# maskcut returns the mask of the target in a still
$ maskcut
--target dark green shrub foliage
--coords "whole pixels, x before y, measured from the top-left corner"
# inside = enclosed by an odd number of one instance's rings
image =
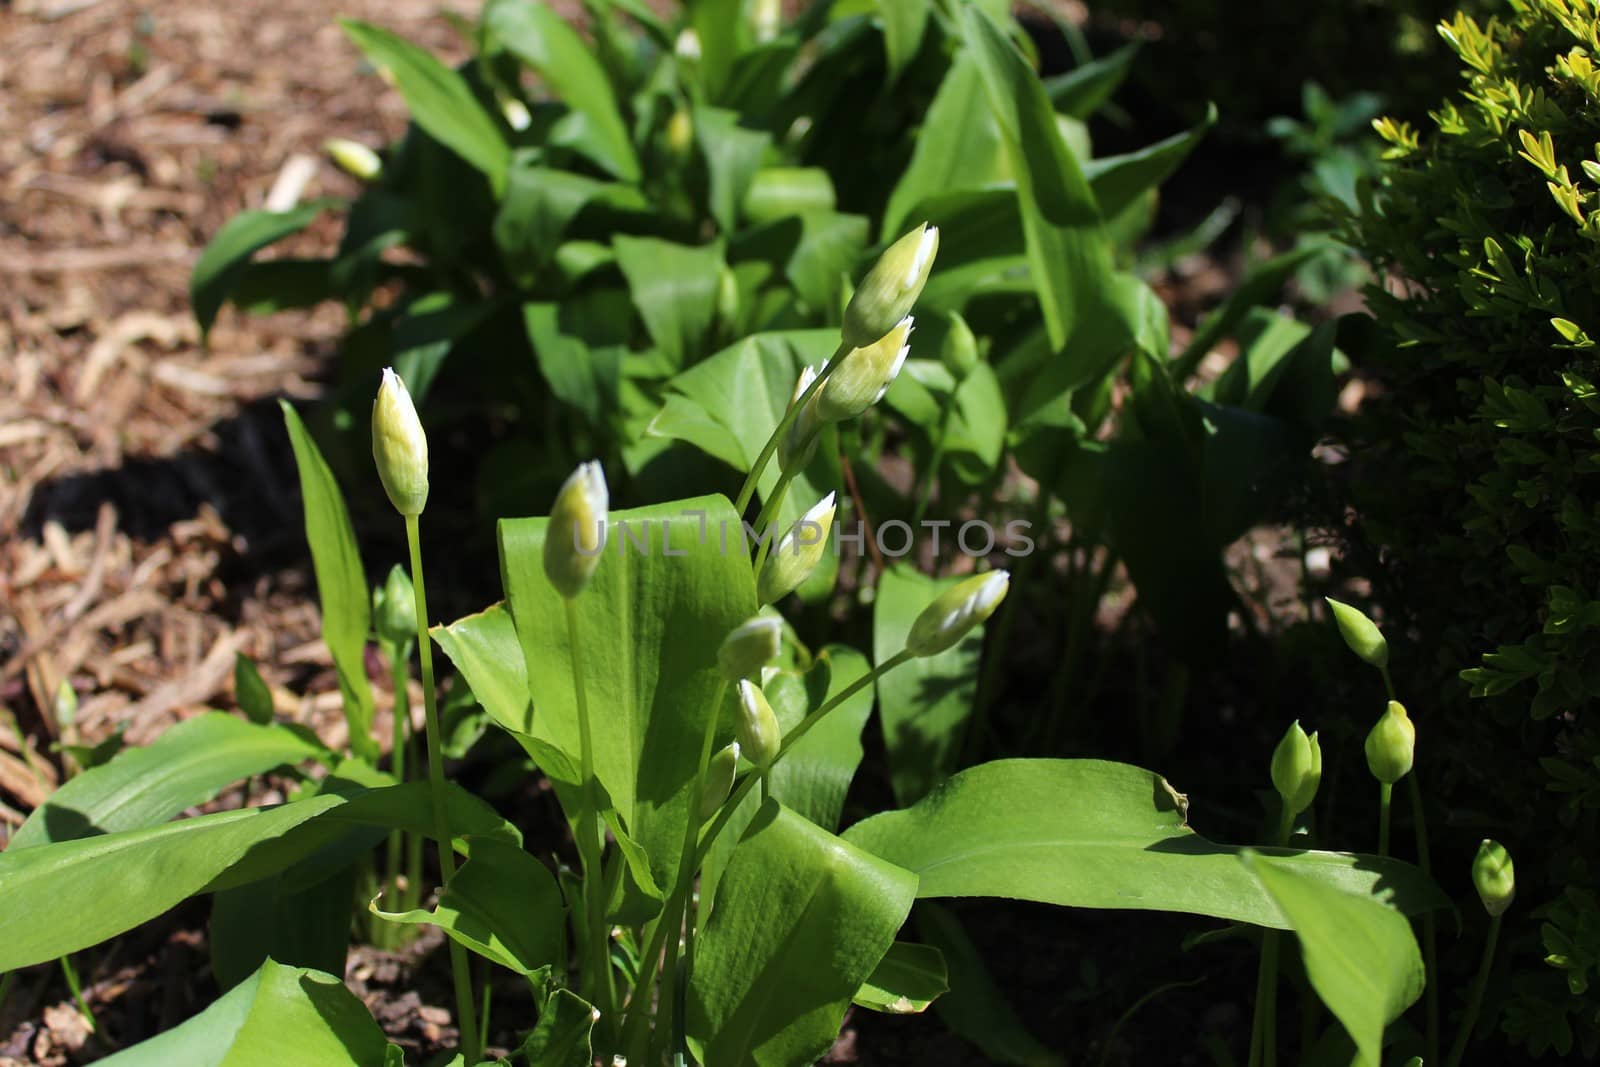
[[[1388,280],[1369,293],[1381,339],[1366,362],[1383,378],[1383,392],[1354,431],[1356,503],[1364,518],[1366,542],[1390,552],[1388,608],[1411,622],[1420,661],[1431,665],[1440,716],[1418,720],[1448,750],[1434,775],[1464,840],[1514,825],[1530,860],[1517,951],[1521,972],[1501,990],[1504,1030],[1536,1052],[1600,1045],[1588,975],[1600,950],[1592,858],[1600,747],[1593,721],[1600,695],[1600,512],[1596,500],[1600,429],[1599,374],[1591,332],[1600,332],[1600,199],[1600,68],[1600,10],[1592,0],[1512,0],[1495,18],[1482,23],[1460,14],[1439,29],[1464,66],[1467,85],[1432,115],[1437,130],[1425,135],[1390,119],[1376,124],[1390,148],[1383,178],[1351,222],[1351,233]],[[1542,953],[1562,974],[1531,962]],[[1467,689],[1487,704],[1467,705]]]

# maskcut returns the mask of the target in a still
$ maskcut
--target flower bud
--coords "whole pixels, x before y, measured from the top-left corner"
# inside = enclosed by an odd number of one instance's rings
[[[370,182],[379,178],[382,173],[382,161],[376,152],[364,144],[344,138],[327,138],[323,144],[324,150],[341,169],[360,180]]]
[[[1491,917],[1497,917],[1508,909],[1515,896],[1514,863],[1505,848],[1494,840],[1486,839],[1481,842],[1472,865],[1472,878],[1474,886],[1486,910]]]
[[[1274,751],[1271,763],[1271,779],[1288,812],[1297,816],[1311,806],[1318,789],[1322,773],[1322,760],[1317,732],[1306,734],[1297,720],[1288,729]]]
[[[759,44],[774,40],[781,33],[782,13],[780,0],[754,0],[750,15],[752,36]]]
[[[679,108],[669,117],[665,129],[665,142],[668,150],[674,158],[686,158],[692,146],[694,133],[692,118],[687,108]]]
[[[501,113],[510,128],[516,132],[526,132],[532,125],[532,116],[530,111],[523,101],[513,96],[503,94],[499,99]]]
[[[747,620],[728,633],[718,650],[718,665],[724,677],[731,682],[754,675],[777,656],[781,648],[782,619],[774,615],[759,615]]]
[[[674,44],[674,53],[678,58],[689,61],[698,61],[702,55],[702,45],[698,33],[691,27],[685,27],[676,38]]]
[[[779,445],[777,455],[780,470],[786,472],[807,467],[815,454],[822,421],[818,413],[821,388],[813,393],[795,419]],[[811,386],[816,377],[816,372],[808,365],[801,372],[789,405],[791,409]]]
[[[843,357],[839,366],[829,375],[817,394],[817,414],[826,422],[839,422],[857,417],[882,397],[902,367],[909,352],[908,339],[913,327],[913,318],[907,314],[888,332],[872,344],[854,349]]]
[[[742,752],[753,763],[761,767],[769,767],[781,747],[782,731],[775,714],[761,689],[746,679],[738,683],[738,711],[735,733]]]
[[[957,383],[964,381],[980,363],[977,341],[970,327],[959,313],[952,313],[946,338],[941,353],[942,361]]]
[[[802,515],[773,548],[765,561],[757,581],[758,601],[764,604],[773,603],[794,590],[808,577],[818,564],[826,547],[836,509],[834,493],[830,493]]]
[[[906,641],[906,650],[914,656],[923,657],[935,655],[953,646],[969,631],[989,618],[1006,596],[1009,585],[1009,571],[997,570],[966,579],[939,596],[922,611],[914,622]]]
[[[1403,705],[1396,701],[1390,700],[1386,709],[1365,740],[1365,752],[1370,772],[1381,782],[1392,785],[1411,771],[1414,759],[1415,729]]]
[[[417,631],[417,619],[415,609],[414,588],[404,567],[395,564],[384,583],[373,590],[373,614],[374,628],[380,639],[396,647],[403,646],[415,639]]]
[[[563,485],[552,508],[544,544],[543,559],[546,575],[561,595],[568,599],[576,598],[586,585],[598,564],[607,539],[608,490],[602,469],[596,460],[579,465]]]
[[[403,381],[391,368],[386,368],[372,413],[373,455],[380,479],[392,504],[405,517],[415,517],[424,510],[428,494],[428,454],[426,437],[415,408]]]
[[[886,334],[909,313],[925,284],[937,251],[939,236],[938,228],[924,223],[889,246],[861,281],[845,310],[841,334],[844,342],[855,348],[871,345]]]
[[[699,817],[703,821],[715,815],[730,794],[735,780],[741,746],[737,741],[730,744],[713,755],[708,765],[700,803]]]
[[[1342,637],[1351,651],[1370,666],[1383,671],[1388,665],[1388,649],[1386,641],[1378,627],[1363,613],[1354,607],[1331,598],[1324,598],[1332,612]]]

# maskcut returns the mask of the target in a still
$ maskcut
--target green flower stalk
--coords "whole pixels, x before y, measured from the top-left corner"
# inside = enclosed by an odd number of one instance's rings
[[[716,814],[731,793],[737,772],[738,761],[741,754],[741,746],[736,740],[715,754],[708,764],[705,782],[700,799],[699,818],[702,822]]]
[[[1306,734],[1297,720],[1290,726],[1274,751],[1271,763],[1271,778],[1275,788],[1283,801],[1283,818],[1285,823],[1292,825],[1292,819],[1311,806],[1318,790],[1322,774],[1322,757],[1317,733]]]
[[[1447,1061],[1448,1067],[1459,1067],[1476,1025],[1493,962],[1503,915],[1513,901],[1515,894],[1514,866],[1507,850],[1497,842],[1485,838],[1481,843],[1473,862],[1471,872],[1474,886],[1490,918],[1490,922],[1479,967],[1468,995],[1468,1004]]]
[[[1009,571],[997,570],[969,578],[948,590],[928,605],[914,622],[907,639],[906,650],[913,657],[925,657],[935,655],[953,646],[967,633],[990,617],[1007,595],[1009,584]]]
[[[777,544],[761,566],[757,584],[758,600],[764,604],[773,603],[797,588],[816,568],[826,548],[836,510],[835,494],[831,492],[802,515]]]
[[[1385,711],[1366,738],[1364,748],[1369,770],[1380,782],[1391,786],[1409,773],[1413,767],[1416,735],[1415,728],[1402,704],[1390,699]]]
[[[562,486],[552,508],[543,549],[543,561],[546,575],[562,597],[570,601],[581,593],[597,567],[607,539],[608,487],[598,461],[591,461],[579,465]]]
[[[728,633],[718,650],[718,664],[724,679],[731,683],[755,675],[779,654],[782,638],[782,618],[772,615],[754,616]]]
[[[939,238],[938,228],[924,223],[902,237],[885,250],[854,292],[844,312],[841,334],[844,342],[852,348],[862,348],[873,344],[890,332],[910,311],[925,285],[937,253]]]
[[[323,149],[341,170],[364,182],[372,182],[381,177],[383,168],[382,160],[374,150],[362,143],[343,138],[329,138],[323,142]]]
[[[880,400],[901,369],[909,352],[908,340],[914,325],[913,317],[907,314],[888,332],[870,345],[858,347],[845,356],[816,395],[816,413],[825,422],[841,422],[858,417]]]
[[[775,714],[761,688],[742,678],[737,685],[739,713],[735,725],[736,736],[741,749],[747,758],[758,767],[765,768],[771,765],[782,745],[782,731]]]
[[[373,454],[379,477],[392,504],[401,515],[409,519],[420,515],[426,504],[429,489],[427,440],[418,415],[403,381],[391,368],[385,368],[372,413]]]
[[[428,458],[426,438],[412,401],[400,377],[387,368],[374,405],[372,418],[373,452],[378,473],[392,504],[405,520],[411,571],[415,635],[419,651],[424,702],[429,785],[441,875],[446,888],[454,878],[456,869],[445,799],[442,746],[430,641],[427,632],[427,611],[418,519],[428,495]],[[463,1053],[470,1062],[482,1056],[465,949],[452,939],[448,940]]]
[[[1366,615],[1354,607],[1329,597],[1324,599],[1332,612],[1340,633],[1348,648],[1359,658],[1371,666],[1381,671],[1387,671],[1389,656],[1386,640],[1376,624]]]

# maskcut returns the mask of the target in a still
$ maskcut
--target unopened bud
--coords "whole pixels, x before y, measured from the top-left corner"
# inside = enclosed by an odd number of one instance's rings
[[[1322,773],[1322,759],[1317,733],[1306,734],[1297,720],[1290,726],[1274,751],[1271,763],[1271,778],[1288,811],[1296,816],[1311,806],[1318,789]]]
[[[544,544],[543,559],[546,575],[561,595],[568,599],[576,598],[588,582],[599,562],[607,537],[608,490],[602,469],[596,460],[579,465],[563,485],[552,508]]]
[[[834,493],[830,493],[802,515],[773,548],[764,563],[757,582],[758,601],[763,604],[773,603],[794,590],[813,572],[825,551],[836,509]]]
[[[69,728],[74,724],[79,706],[78,695],[68,679],[63,678],[57,688],[52,704],[52,715],[57,727],[63,729]]]
[[[1006,596],[1009,585],[1009,573],[1003,569],[967,578],[939,596],[922,611],[914,622],[906,642],[906,650],[914,656],[923,657],[935,655],[953,646],[966,634],[991,616]]]
[[[1472,878],[1474,886],[1488,914],[1493,917],[1503,914],[1509,907],[1515,897],[1515,884],[1514,867],[1511,857],[1504,847],[1493,840],[1486,839],[1481,842],[1472,865]]]
[[[530,111],[523,101],[513,96],[506,95],[500,98],[500,107],[502,115],[510,128],[516,132],[524,132],[532,126],[532,116]]]
[[[668,119],[665,130],[665,142],[668,150],[676,159],[686,157],[693,143],[693,125],[691,116],[687,108],[678,108]]]
[[[781,648],[782,620],[773,614],[752,617],[728,633],[718,650],[718,665],[724,677],[731,682],[754,675],[777,656]]]
[[[380,479],[393,506],[404,516],[412,517],[422,514],[428,495],[428,454],[426,438],[418,415],[403,381],[391,368],[386,368],[372,412],[373,455]]]
[[[780,470],[785,472],[802,469],[808,465],[815,454],[822,421],[818,412],[821,388],[811,395],[795,418],[779,445],[777,454]],[[797,404],[816,379],[816,372],[808,365],[801,372],[790,401],[790,408]]]
[[[977,366],[980,361],[977,341],[970,327],[959,313],[952,313],[944,345],[941,352],[942,361],[958,384],[965,380]]]
[[[376,152],[364,144],[344,138],[329,138],[323,142],[323,149],[341,169],[360,180],[370,182],[381,176],[383,167],[382,160]]]
[[[1414,761],[1415,729],[1403,705],[1396,701],[1390,700],[1383,714],[1367,736],[1364,747],[1369,769],[1380,782],[1392,785],[1411,771]]]
[[[403,646],[416,638],[417,623],[413,585],[405,569],[396,564],[391,570],[384,584],[373,590],[373,614],[374,628],[379,638],[394,646]]]
[[[709,762],[700,804],[699,816],[702,821],[711,817],[719,810],[730,794],[735,780],[741,745],[736,741],[714,754]]]
[[[782,10],[780,0],[755,0],[750,14],[752,34],[757,42],[764,43],[775,39],[781,31]]]
[[[718,319],[730,330],[737,326],[740,307],[740,294],[737,278],[732,270],[724,265],[719,274],[716,302]]]
[[[781,747],[782,731],[775,714],[761,689],[746,679],[738,682],[738,697],[739,713],[736,719],[736,736],[743,754],[756,766],[767,767],[772,763]]]
[[[854,349],[843,357],[838,367],[829,375],[817,394],[817,413],[825,422],[839,422],[857,417],[882,397],[901,369],[909,352],[908,340],[913,328],[913,316],[906,315],[888,332],[872,344]]]
[[[1331,598],[1325,598],[1345,642],[1351,651],[1370,666],[1383,671],[1388,665],[1389,657],[1386,640],[1376,624],[1362,612],[1352,606]]]
[[[926,282],[938,248],[939,235],[938,228],[924,223],[889,246],[862,280],[845,310],[841,332],[843,341],[856,349],[871,345],[887,333],[910,312]]]
[[[702,55],[702,47],[700,37],[693,28],[686,27],[678,35],[674,44],[674,53],[681,59],[692,61],[698,61]]]

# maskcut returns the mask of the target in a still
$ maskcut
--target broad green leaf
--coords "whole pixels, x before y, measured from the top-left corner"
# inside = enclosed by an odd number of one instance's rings
[[[360,20],[341,19],[341,26],[374,66],[388,71],[418,126],[484,175],[497,197],[503,190],[511,151],[497,122],[478,101],[465,79],[423,48],[387,30]]]
[[[334,975],[307,968],[285,966],[268,959],[257,972],[200,1013],[165,1033],[99,1061],[109,1067],[262,1067],[383,1067],[390,1062],[385,1034],[360,1000]]]
[[[792,216],[805,217],[813,213],[826,213],[836,211],[837,199],[832,178],[825,169],[817,167],[766,167],[757,171],[743,199],[741,210],[747,220],[755,224],[766,223]]]
[[[980,362],[959,385],[939,359],[908,359],[883,401],[907,416],[908,420],[921,426],[930,436],[941,434],[943,442],[942,462],[949,464],[964,482],[976,485],[994,472],[1003,454],[1008,426],[1005,399],[992,366]],[[949,531],[954,538],[959,526]]]
[[[591,1039],[595,1008],[568,989],[556,989],[545,999],[536,1024],[520,1050],[531,1067],[592,1067]]]
[[[732,234],[737,228],[741,208],[771,138],[767,132],[740,127],[738,112],[700,105],[693,112],[694,135],[707,169],[709,208],[723,234]]]
[[[990,762],[959,773],[913,807],[871,817],[846,831],[845,840],[921,876],[918,897],[994,896],[1075,907],[1176,911],[1282,929],[1290,924],[1278,906],[1238,861],[1239,847],[1214,844],[1188,828],[1186,800],[1158,775],[1128,765],[1095,760],[1015,759]],[[1437,887],[1411,865],[1367,855],[1318,851],[1260,850],[1281,866],[1325,886],[1366,895],[1378,893],[1410,915],[1449,904]]]
[[[718,686],[715,652],[727,632],[755,612],[752,570],[740,536],[741,523],[724,497],[704,497],[611,513],[607,544],[590,584],[575,602],[587,701],[592,713],[595,770],[628,830],[649,855],[656,885],[671,884],[681,846],[705,722]],[[533,704],[532,735],[567,753],[579,752],[572,656],[564,602],[544,574],[542,555],[547,519],[514,519],[498,524],[502,574],[508,604],[525,659]]]
[[[698,39],[700,54],[696,65],[706,96],[719,103],[740,49],[740,32],[744,24],[742,0],[692,0],[688,3],[690,24]]]
[[[447,625],[436,625],[430,631],[431,636],[449,658],[492,720],[514,734],[532,734],[532,708],[530,704],[526,662],[510,614],[503,602]]]
[[[869,227],[866,217],[829,211],[808,213],[800,217],[800,236],[784,265],[785,272],[797,292],[809,307],[830,321],[838,319],[838,298],[844,278],[852,273],[866,246]]]
[[[879,236],[884,241],[898,236],[918,220],[914,216],[928,200],[957,191],[985,186],[1009,176],[1009,169],[1002,147],[1002,135],[994,112],[985,97],[977,65],[970,50],[959,51],[931,104],[909,162],[890,195]],[[963,246],[944,234],[941,243],[947,250]]]
[[[653,343],[676,367],[699,358],[715,317],[718,286],[724,262],[721,244],[697,247],[677,244],[653,238],[637,238],[619,234],[612,239],[618,265],[627,280],[634,304]]]
[[[539,150],[518,149],[512,157],[504,196],[493,223],[493,236],[509,272],[525,286],[530,285],[538,271],[553,260],[566,228],[584,207],[605,188],[605,183],[588,177],[545,165]]]
[[[307,308],[342,295],[335,283],[332,260],[285,257],[266,261],[249,260],[232,284],[226,298],[241,310],[253,314],[268,314],[285,310]]]
[[[541,303],[523,304],[523,320],[529,343],[539,368],[554,395],[565,404],[579,411],[593,424],[600,424],[606,412],[615,404],[620,382],[621,362],[606,351],[592,348],[564,329],[561,321],[562,307],[558,303]]]
[[[339,486],[310,433],[287,401],[280,401],[296,460],[303,500],[305,531],[312,555],[322,613],[322,632],[335,664],[352,751],[372,763],[378,758],[378,747],[372,735],[374,701],[365,668],[365,644],[371,628],[369,589],[351,521]]]
[[[389,921],[404,924],[430,924],[440,927],[451,939],[494,962],[527,977],[540,969],[565,962],[565,909],[561,891],[547,867],[519,846],[497,838],[466,838],[468,858],[440,893],[436,909],[392,913],[371,905],[373,913]]]
[[[880,1012],[892,1014],[921,1013],[949,988],[944,956],[933,946],[896,941],[853,998],[856,1005]]]
[[[6,915],[8,936],[0,941],[0,971],[9,971],[81,950],[147,921],[202,890],[262,842],[278,837],[344,803],[340,796],[323,796],[270,809],[246,809],[196,817],[145,829],[131,830],[0,852],[0,902]]]
[[[203,335],[209,332],[218,312],[246,271],[251,256],[258,250],[305,228],[328,206],[328,202],[319,200],[282,212],[247,210],[232,217],[209,242],[197,261],[190,278],[190,295],[192,308]]]
[[[951,648],[934,656],[917,658],[881,676],[877,682],[880,720],[887,752],[890,779],[898,803],[910,805],[957,770],[975,693],[984,635],[980,626]],[[881,664],[902,651],[914,620],[941,592],[958,582],[958,578],[939,579],[921,575],[911,565],[896,564],[881,575],[873,612],[874,659]]]
[[[949,991],[934,1003],[935,1012],[951,1031],[978,1046],[994,1063],[1026,1067],[1061,1067],[1062,1059],[1037,1040],[993,981],[982,954],[947,908],[924,901],[916,906],[916,925],[924,939],[940,951],[948,972]]]
[[[861,735],[873,705],[873,690],[869,685],[821,719],[771,770],[769,780],[770,794],[791,810],[830,832],[837,829],[848,790],[863,757]],[[865,657],[844,645],[828,645],[820,651],[807,673],[783,670],[768,678],[762,687],[784,732],[792,730],[806,715],[861,678],[870,669]],[[748,796],[713,846],[701,869],[700,890],[702,917],[712,908],[719,882],[743,832],[760,808],[755,794]]]
[[[1077,119],[1086,120],[1108,101],[1127,76],[1141,43],[1135,41],[1069,72],[1044,80],[1045,89],[1057,111]]]
[[[1307,974],[1315,991],[1356,1042],[1360,1067],[1381,1067],[1384,1029],[1420,997],[1424,986],[1424,966],[1408,918],[1368,893],[1355,893],[1313,880],[1289,868],[1283,861],[1247,851],[1239,855],[1242,862],[1281,909],[1300,942]]]
[[[253,661],[242,653],[236,655],[234,676],[235,698],[240,710],[250,722],[262,725],[270,725],[274,718],[274,701],[271,691]]]
[[[244,778],[310,759],[327,759],[329,752],[303,733],[280,726],[257,725],[221,712],[209,712],[173,726],[148,745],[124,750],[107,763],[72,778],[35,810],[11,840],[6,854],[51,843],[158,826],[189,808],[210,800],[228,786]]]
[[[473,330],[496,311],[499,305],[496,301],[483,299],[462,299],[449,292],[431,292],[416,298],[394,318],[390,329],[392,366],[405,382],[415,404],[423,405],[444,360]]]
[[[930,0],[876,0],[877,11],[883,32],[890,84],[894,83],[920,49],[931,11]]]
[[[297,869],[215,894],[207,930],[212,970],[220,988],[227,991],[247,979],[269,960],[343,974],[351,935],[351,903],[356,895],[356,864],[349,864],[310,885],[301,885]],[[302,864],[318,863],[314,856]]]
[[[1083,171],[1089,182],[1101,214],[1108,219],[1118,214],[1139,197],[1155,189],[1176,170],[1216,120],[1217,112],[1214,105],[1209,105],[1204,118],[1195,127],[1132,153],[1090,160],[1084,164]]]
[[[516,56],[535,70],[551,91],[583,121],[573,125],[566,143],[617,177],[630,182],[640,180],[641,169],[611,85],[598,59],[572,26],[546,4],[514,0],[491,0],[483,14],[484,26]]]
[[[699,937],[690,985],[687,1029],[691,1048],[707,1067],[782,1066],[817,1061],[834,1041],[851,998],[869,978],[890,947],[911,906],[916,887],[915,876],[854,847],[772,800],[764,804],[733,856],[719,892],[720,902]]]

